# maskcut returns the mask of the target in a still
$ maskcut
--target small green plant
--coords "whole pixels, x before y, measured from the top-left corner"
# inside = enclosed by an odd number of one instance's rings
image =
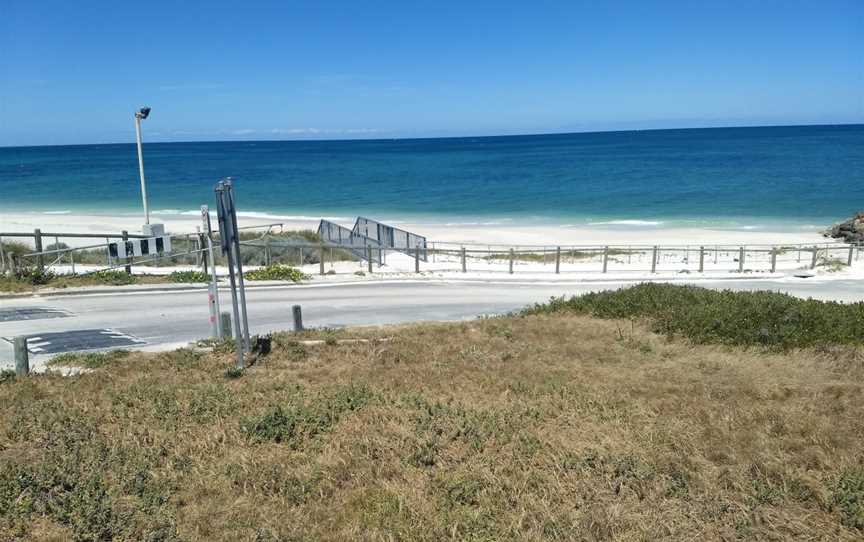
[[[101,352],[77,353],[64,353],[53,357],[47,363],[48,366],[75,367],[80,367],[92,369],[100,368],[112,363],[126,358],[131,352],[127,350],[111,350],[113,351]]]
[[[842,515],[841,521],[843,525],[864,532],[864,469],[858,468],[856,469],[848,469],[841,474],[834,486],[832,494],[832,504],[838,508]]]
[[[176,283],[205,283],[210,282],[210,277],[206,274],[200,271],[194,270],[189,270],[187,271],[174,271],[169,276],[169,281]]]
[[[272,280],[298,282],[312,278],[298,269],[289,266],[278,264],[274,264],[244,273],[245,278],[249,280]]]
[[[2,370],[0,373],[0,384],[8,382],[14,382],[16,375],[13,370]]]
[[[219,354],[231,353],[235,351],[235,341],[231,338],[226,338],[220,339],[211,337],[197,341],[196,345],[200,347],[211,348],[214,353],[221,353]]]
[[[236,379],[241,378],[244,374],[244,369],[234,366],[232,366],[225,370],[224,375],[225,379]]]
[[[362,277],[367,275],[366,274],[364,271],[356,271],[355,270],[354,275]]]

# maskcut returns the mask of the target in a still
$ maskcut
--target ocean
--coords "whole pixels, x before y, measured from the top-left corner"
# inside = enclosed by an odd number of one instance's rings
[[[199,205],[214,203],[213,185],[223,177],[233,177],[240,211],[282,217],[345,218],[362,215],[384,220],[462,224],[525,224],[716,227],[753,229],[779,223],[805,228],[822,227],[864,208],[864,125],[661,130],[463,138],[331,141],[256,141],[188,143],[144,143],[145,171],[153,214],[198,213]],[[0,211],[113,214],[137,213],[141,205],[135,145],[131,144],[0,148]]]

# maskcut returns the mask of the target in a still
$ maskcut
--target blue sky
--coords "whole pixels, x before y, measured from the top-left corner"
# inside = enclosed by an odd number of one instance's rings
[[[864,1],[752,1],[524,2],[365,2],[69,2],[0,0],[0,145],[23,145],[125,142],[134,140],[133,110],[147,104],[154,110],[145,124],[145,141],[164,141],[453,136],[703,126],[864,122]]]

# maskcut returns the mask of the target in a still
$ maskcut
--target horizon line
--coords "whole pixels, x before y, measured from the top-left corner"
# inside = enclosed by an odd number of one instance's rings
[[[167,141],[157,141],[143,142],[147,145],[174,144],[227,143],[250,143],[301,142],[305,143],[316,142],[393,141],[465,139],[480,138],[487,139],[492,138],[529,137],[579,135],[585,135],[607,133],[648,132],[696,130],[712,130],[754,128],[834,127],[855,126],[864,126],[864,122],[843,122],[839,123],[789,124],[767,124],[716,126],[691,126],[668,128],[643,128],[573,131],[558,132],[554,131],[516,134],[499,134],[444,136],[423,136],[348,138],[265,139],[230,139]],[[136,145],[135,141],[127,142],[53,144],[31,145],[0,145],[0,149],[25,148],[126,145]]]

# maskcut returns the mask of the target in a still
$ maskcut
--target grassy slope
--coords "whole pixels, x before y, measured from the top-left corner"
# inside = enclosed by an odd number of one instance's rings
[[[302,346],[281,335],[267,360],[236,379],[227,379],[230,354],[198,354],[185,350],[162,354],[114,356],[95,372],[72,378],[45,376],[0,383],[0,538],[50,539],[247,540],[505,540],[510,539],[609,540],[776,538],[859,539],[864,535],[863,361],[859,350],[771,352],[670,341],[635,324],[565,313],[368,331],[364,334],[392,337],[388,342]]]

